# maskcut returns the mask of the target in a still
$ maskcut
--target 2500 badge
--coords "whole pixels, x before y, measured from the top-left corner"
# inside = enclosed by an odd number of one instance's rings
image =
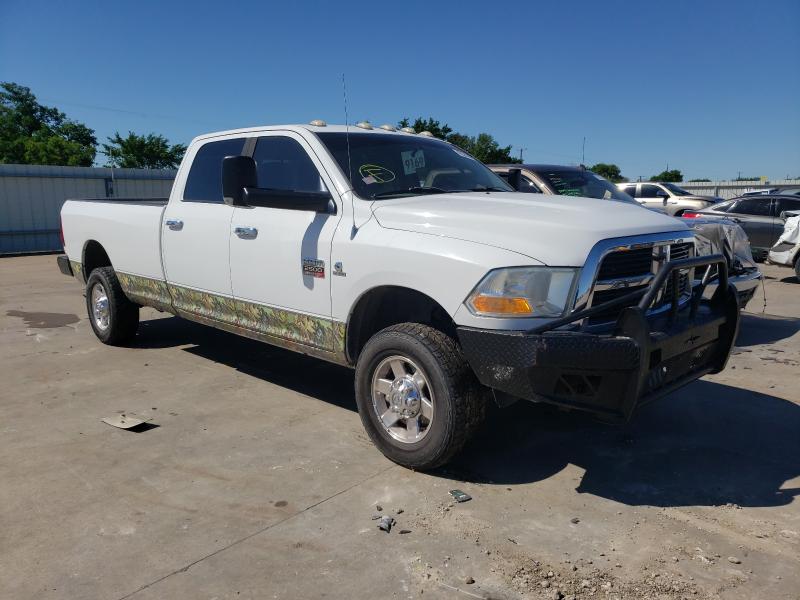
[[[303,275],[318,278],[325,278],[325,263],[323,260],[313,259],[303,259],[302,268]]]

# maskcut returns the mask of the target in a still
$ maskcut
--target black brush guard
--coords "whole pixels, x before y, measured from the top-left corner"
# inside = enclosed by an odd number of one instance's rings
[[[628,419],[636,407],[673,391],[706,374],[719,372],[724,368],[738,332],[739,310],[736,289],[729,283],[726,259],[721,254],[666,262],[648,287],[596,306],[581,310],[526,331],[501,331],[460,327],[457,332],[466,357],[481,383],[500,392],[523,399],[548,402],[602,414],[611,418]],[[616,323],[605,333],[591,333],[573,328],[577,322],[617,307],[622,307]],[[706,274],[685,302],[681,303],[680,271],[706,267]],[[672,281],[670,304],[662,310],[653,311],[650,307],[670,277]],[[718,287],[710,298],[704,298],[712,265],[717,265]]]

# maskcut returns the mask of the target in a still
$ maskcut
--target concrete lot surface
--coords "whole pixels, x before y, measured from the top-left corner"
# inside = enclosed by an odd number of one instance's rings
[[[204,599],[263,598],[799,598],[800,589],[800,287],[790,270],[766,266],[766,314],[744,314],[737,350],[725,372],[707,377],[641,410],[628,426],[601,425],[583,416],[528,403],[493,411],[479,435],[456,462],[435,474],[416,473],[391,464],[368,441],[355,410],[351,371],[147,310],[133,348],[106,348],[91,334],[79,283],[58,273],[54,256],[0,258],[0,598]],[[152,418],[152,426],[138,432],[119,430],[100,422],[121,410]],[[393,514],[398,525],[388,534],[377,529],[373,514]],[[474,496],[470,502],[453,504],[447,492],[456,487]],[[760,293],[748,309],[761,312]]]

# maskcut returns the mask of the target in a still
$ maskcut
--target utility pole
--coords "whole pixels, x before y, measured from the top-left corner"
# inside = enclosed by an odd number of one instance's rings
[[[582,148],[582,157],[581,164],[584,165],[585,165],[585,148],[586,138],[584,135],[583,139]]]
[[[527,150],[527,148],[520,147],[519,152],[519,157],[521,163],[523,159],[523,151]]]

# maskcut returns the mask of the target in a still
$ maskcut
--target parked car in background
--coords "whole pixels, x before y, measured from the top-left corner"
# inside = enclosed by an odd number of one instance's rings
[[[779,192],[779,188],[766,188],[764,189],[749,190],[742,193],[741,196],[748,196],[769,195],[774,194]]]
[[[567,166],[543,164],[496,164],[488,167],[518,191],[526,193],[539,193],[614,200],[629,203],[637,203],[632,197],[601,176],[581,166]]]
[[[758,195],[756,196],[743,196],[719,203],[699,211],[686,211],[682,216],[686,218],[694,218],[701,216],[708,218],[725,218],[730,219],[739,224],[747,233],[755,259],[759,261],[765,260],[769,251],[783,231],[786,211],[800,211],[800,197],[779,195]]]
[[[626,182],[617,184],[620,190],[631,196],[640,203],[650,208],[663,208],[667,214],[674,216],[681,216],[685,210],[699,211],[723,200],[721,197],[696,195],[672,183],[662,182]]]
[[[616,201],[637,205],[644,209],[665,213],[662,205],[651,208],[639,203],[612,183],[584,167],[536,164],[489,165],[490,169],[517,190],[528,193],[552,194],[575,197],[585,197]],[[753,258],[747,236],[738,224],[728,219],[696,218],[686,222],[695,232],[696,253],[700,256],[719,254],[725,256],[731,281],[736,288],[740,306],[744,308],[753,296],[761,279],[761,274]]]
[[[775,195],[796,195],[800,196],[800,188],[768,188],[764,189],[748,191],[741,194],[741,196]]]
[[[768,259],[770,263],[782,266],[793,267],[799,282],[800,280],[800,212],[787,212],[783,232],[769,252]]]

